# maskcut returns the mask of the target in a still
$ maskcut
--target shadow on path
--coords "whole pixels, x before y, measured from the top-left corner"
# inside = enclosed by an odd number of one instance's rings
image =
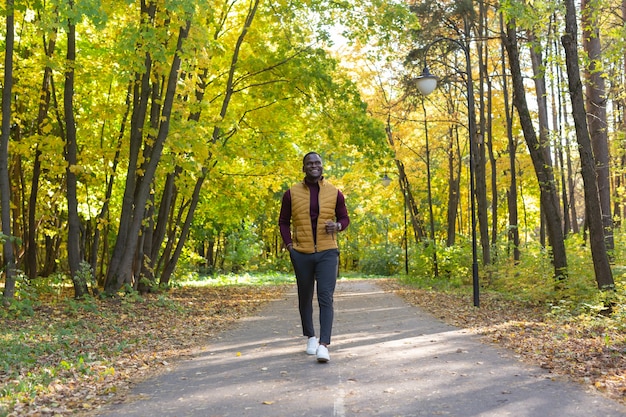
[[[626,408],[578,385],[560,380],[542,369],[519,362],[511,352],[481,343],[477,337],[464,330],[447,325],[420,309],[410,306],[398,297],[377,287],[374,281],[342,281],[338,282],[335,298],[335,324],[330,363],[320,364],[304,352],[306,340],[301,334],[295,289],[280,300],[267,305],[257,316],[245,319],[235,328],[222,334],[190,359],[179,363],[169,372],[136,385],[127,402],[102,409],[95,414],[103,417],[124,416],[212,417],[377,416],[401,417],[444,415],[448,416],[609,417],[626,416]]]

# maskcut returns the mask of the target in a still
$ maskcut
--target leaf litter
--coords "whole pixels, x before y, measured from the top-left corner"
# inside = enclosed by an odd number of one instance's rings
[[[193,354],[194,350],[205,345],[210,339],[242,318],[254,315],[263,304],[281,297],[289,286],[283,285],[243,286],[180,287],[172,289],[164,294],[153,294],[92,301],[84,305],[71,299],[71,293],[63,300],[42,300],[31,317],[4,320],[3,327],[4,333],[14,335],[18,348],[24,352],[33,351],[33,357],[19,363],[11,363],[11,369],[0,369],[0,417],[88,415],[107,403],[124,401],[129,394],[129,385],[169,369],[177,360]],[[49,351],[40,347],[50,345]]]
[[[517,353],[522,360],[548,370],[556,376],[564,376],[595,389],[604,395],[626,405],[626,333],[600,318],[596,320],[582,320],[576,317],[569,318],[550,315],[548,307],[544,304],[512,300],[498,293],[481,293],[480,308],[473,307],[472,295],[421,289],[404,285],[396,280],[381,280],[381,285],[387,290],[395,293],[414,306],[418,306],[446,323],[469,330],[483,337],[486,341],[500,345]]]
[[[263,304],[281,297],[290,285],[272,286],[251,286],[180,287],[170,290],[166,295],[150,294],[138,300],[117,299],[96,301],[95,309],[68,308],[64,302],[42,302],[32,317],[4,321],[4,328],[11,332],[22,331],[24,349],[31,344],[48,343],[49,335],[36,330],[46,327],[81,326],[81,337],[74,336],[62,341],[67,347],[66,352],[50,351],[28,364],[22,364],[17,374],[0,369],[0,417],[89,415],[105,404],[129,399],[129,385],[169,369],[176,361],[190,355],[210,339],[242,318],[254,315]],[[546,369],[556,375],[566,376],[594,388],[609,397],[626,405],[626,336],[618,330],[603,326],[600,321],[593,326],[574,320],[565,320],[549,316],[547,306],[506,299],[501,295],[490,293],[481,294],[481,308],[474,308],[468,295],[419,289],[403,285],[395,280],[377,280],[388,291],[392,291],[413,305],[420,307],[441,320],[483,336],[485,340],[515,351],[521,359]],[[46,385],[38,387],[29,397],[11,401],[6,396],[6,387],[20,383],[20,376],[45,372],[56,366],[57,370]],[[67,352],[85,359],[74,362]]]

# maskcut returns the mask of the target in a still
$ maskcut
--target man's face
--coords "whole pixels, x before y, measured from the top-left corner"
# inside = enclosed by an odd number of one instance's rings
[[[305,158],[303,166],[303,171],[306,175],[306,179],[311,182],[315,182],[319,180],[323,173],[322,160],[320,156],[316,154],[310,154]]]

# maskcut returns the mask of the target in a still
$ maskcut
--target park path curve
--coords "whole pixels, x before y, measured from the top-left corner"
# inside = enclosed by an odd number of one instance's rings
[[[126,402],[105,407],[94,414],[101,417],[244,417],[344,417],[361,416],[410,417],[414,416],[497,417],[611,417],[626,416],[626,408],[580,385],[557,378],[543,369],[520,362],[512,352],[480,341],[479,337],[466,330],[450,326],[377,286],[374,280],[339,280],[335,297],[335,323],[329,363],[321,364],[304,352],[306,341],[301,335],[295,290],[291,290],[280,300],[269,303],[255,316],[244,319],[235,327],[221,334],[189,359],[179,361],[170,371],[140,383],[133,387]]]

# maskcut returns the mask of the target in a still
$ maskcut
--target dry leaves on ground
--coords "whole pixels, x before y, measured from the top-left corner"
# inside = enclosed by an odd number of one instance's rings
[[[65,416],[88,412],[107,402],[124,400],[129,384],[166,369],[176,360],[192,353],[194,349],[206,345],[209,339],[241,318],[253,315],[262,304],[280,297],[286,286],[223,286],[219,287],[188,287],[172,289],[165,295],[149,295],[143,298],[123,298],[94,301],[96,307],[92,310],[80,307],[68,308],[68,303],[45,303],[38,307],[33,316],[25,319],[9,320],[3,325],[26,334],[21,342],[24,349],[31,349],[31,344],[51,343],[50,334],[29,334],[27,328],[54,326],[56,338],[62,337],[64,326],[84,326],[77,331],[73,329],[71,338],[63,341],[67,347],[63,352],[53,351],[33,359],[34,363],[21,365],[18,378],[10,378],[8,373],[0,370],[0,391],[9,384],[19,384],[26,375],[54,373],[52,381],[31,391],[37,391],[33,398],[22,399],[16,404],[8,405],[0,400],[0,414],[9,407],[8,416]],[[74,354],[75,358],[68,358],[68,352]],[[67,363],[66,370],[58,364]],[[84,357],[84,360],[76,361],[76,357]]]
[[[170,290],[166,297],[151,294],[144,300],[128,300],[120,299],[97,301],[97,311],[67,308],[68,303],[44,303],[31,319],[19,321],[6,321],[5,328],[40,325],[44,322],[52,327],[71,322],[73,326],[84,326],[85,333],[94,334],[80,340],[75,338],[64,341],[78,354],[86,358],[82,370],[72,365],[39,390],[34,398],[17,403],[10,416],[87,415],[104,403],[124,400],[130,383],[168,369],[176,359],[193,353],[194,349],[204,345],[215,335],[243,317],[253,315],[262,304],[282,296],[287,286],[227,286],[223,287],[187,287]],[[524,359],[560,375],[566,375],[596,388],[610,397],[626,404],[626,340],[623,334],[597,324],[593,327],[574,321],[564,321],[548,317],[545,306],[515,302],[494,294],[481,294],[481,308],[474,308],[470,296],[423,290],[403,286],[396,281],[381,280],[383,287],[398,294],[410,303],[421,307],[435,316],[453,325],[470,329],[493,342],[514,350]],[[53,351],[37,359],[36,364],[19,372],[41,372],[64,360],[58,352]],[[0,388],[19,381],[8,381],[7,374],[0,369]],[[45,343],[46,334],[28,336],[34,338],[23,343]]]
[[[382,285],[388,290],[393,291],[411,304],[420,307],[446,322],[459,327],[467,328],[483,336],[490,341],[516,351],[523,360],[536,364],[558,375],[564,375],[589,386],[593,386],[609,397],[626,405],[626,335],[618,330],[604,325],[601,319],[595,321],[567,320],[549,316],[547,307],[539,304],[535,305],[507,299],[500,295],[489,293],[481,295],[480,308],[474,307],[471,296],[418,289],[402,285],[395,280],[382,281]]]

